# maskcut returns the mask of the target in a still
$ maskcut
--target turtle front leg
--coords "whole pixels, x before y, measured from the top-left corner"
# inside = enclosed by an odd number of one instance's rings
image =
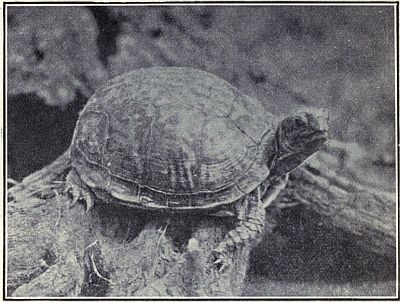
[[[72,195],[72,200],[70,204],[70,207],[72,207],[81,199],[85,201],[86,203],[86,212],[89,212],[92,207],[93,207],[95,198],[94,195],[90,190],[81,180],[79,176],[73,168],[69,173],[66,178],[66,186],[65,190],[66,192],[70,192]]]
[[[245,197],[242,201],[238,202],[237,210],[238,222],[236,228],[228,232],[223,241],[212,251],[216,259],[214,263],[218,264],[220,272],[224,270],[229,264],[227,255],[229,251],[233,250],[243,244],[256,241],[259,234],[263,232],[264,228],[265,212],[265,208],[271,204],[285,187],[287,182],[287,175],[286,175],[273,181],[265,193],[261,192],[261,188]]]

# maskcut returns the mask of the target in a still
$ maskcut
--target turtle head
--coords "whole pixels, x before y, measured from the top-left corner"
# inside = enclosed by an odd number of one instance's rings
[[[290,171],[300,165],[303,161],[321,148],[327,140],[328,136],[328,114],[327,110],[315,109],[313,110],[307,110],[299,111],[281,121],[277,128],[275,140],[275,155],[271,165],[271,173],[277,175],[282,175]]]

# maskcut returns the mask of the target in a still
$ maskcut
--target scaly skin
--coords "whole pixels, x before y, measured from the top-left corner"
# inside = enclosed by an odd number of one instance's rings
[[[271,204],[285,187],[288,179],[288,174],[276,179],[275,179],[265,193],[263,194],[260,187],[256,191],[248,195],[241,201],[237,202],[237,216],[239,221],[234,229],[228,232],[223,241],[213,251],[213,253],[216,258],[215,264],[220,266],[219,271],[221,272],[230,265],[227,255],[228,252],[235,249],[241,245],[251,242],[256,242],[257,238],[264,228],[265,212],[265,208]]]
[[[93,207],[95,198],[94,194],[90,191],[90,190],[81,180],[79,176],[75,171],[73,168],[69,173],[66,178],[66,187],[65,191],[71,193],[73,198],[70,205],[71,207],[75,205],[80,199],[84,200],[86,203],[86,212],[89,212],[92,207]]]
[[[67,188],[73,195],[73,205],[80,199],[85,199],[88,211],[94,204],[94,192],[108,191],[107,200],[101,200],[103,194],[99,194],[98,202],[120,202],[133,208],[173,210],[180,209],[187,210],[199,208],[216,209],[223,204],[235,204],[238,217],[237,227],[228,233],[225,238],[217,247],[214,253],[223,268],[227,252],[240,244],[254,240],[263,229],[266,208],[285,186],[285,176],[320,149],[327,139],[328,117],[326,111],[314,109],[298,111],[279,122],[274,115],[264,110],[262,103],[240,92],[228,83],[214,75],[190,68],[163,67],[138,70],[116,77],[105,87],[97,91],[91,98],[80,115],[71,148],[72,164],[73,168],[67,178]],[[119,190],[111,188],[106,178],[95,176],[103,171],[112,178]],[[219,191],[224,183],[228,184],[225,192]],[[196,194],[205,191],[216,194]],[[85,183],[86,178],[93,180]],[[262,192],[265,185],[267,192]],[[261,183],[260,188],[253,189]],[[166,191],[169,197],[165,200]]]

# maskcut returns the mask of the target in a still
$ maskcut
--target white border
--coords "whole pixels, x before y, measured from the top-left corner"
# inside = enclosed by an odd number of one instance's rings
[[[155,1],[152,3],[139,3],[144,1],[139,0],[135,3],[101,3],[111,1],[102,1],[95,3],[74,3],[64,4],[60,0],[50,4],[42,3],[28,3],[33,1],[28,0],[28,2],[22,3],[15,3],[4,5],[5,11],[4,15],[7,16],[7,6],[58,6],[62,7],[77,6],[208,6],[271,6],[392,6],[394,9],[394,29],[395,95],[395,136],[396,200],[396,240],[396,296],[274,296],[256,297],[252,296],[224,297],[56,297],[12,297],[4,296],[8,300],[18,300],[45,301],[51,299],[70,301],[83,300],[107,301],[126,300],[142,301],[167,300],[194,300],[198,301],[207,300],[219,300],[223,299],[236,300],[288,300],[302,300],[306,299],[321,300],[327,299],[332,300],[354,299],[373,300],[399,299],[399,249],[398,245],[399,227],[398,223],[399,205],[399,189],[398,184],[399,178],[398,171],[399,167],[398,158],[400,145],[398,141],[398,122],[399,116],[397,115],[398,105],[398,80],[397,55],[398,51],[397,46],[398,41],[396,25],[397,15],[396,4],[399,5],[399,1],[393,1],[393,4],[387,3],[379,3],[380,1],[369,3],[362,2],[358,3],[339,3],[340,1],[335,1],[324,3],[309,3],[298,1],[291,1],[297,3],[271,3],[259,1],[254,1],[251,3],[236,3],[234,1],[227,3],[195,3],[175,3],[171,4],[166,1]],[[4,154],[6,166],[1,168],[7,171],[7,155],[6,151],[7,141],[7,137],[5,130],[2,126],[7,124],[7,112],[6,110],[4,124],[1,122],[0,134],[4,136],[5,146],[2,145],[0,151]],[[6,92],[7,90],[7,62],[4,57],[2,61],[6,66],[4,77]],[[7,256],[8,242],[2,238],[2,243],[6,242],[5,252],[6,250],[4,267],[8,261]],[[6,29],[5,30],[5,47],[7,50],[7,20],[5,20]],[[4,217],[6,228],[4,231],[7,239],[7,215]],[[7,179],[3,180],[6,185],[3,189],[7,194]],[[5,279],[5,283],[7,286],[7,268],[4,273]],[[3,100],[5,103],[5,108],[7,108],[7,97]],[[5,199],[2,207],[7,204]],[[0,123],[4,117],[1,115]],[[4,212],[3,207],[0,218]],[[2,178],[5,173],[1,173]],[[350,1],[341,1],[343,2],[352,2]],[[0,254],[2,254],[2,248]]]

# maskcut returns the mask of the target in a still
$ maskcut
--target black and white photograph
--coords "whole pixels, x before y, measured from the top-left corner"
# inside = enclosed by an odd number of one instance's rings
[[[69,300],[127,299],[144,301],[158,299],[273,300],[398,299],[398,1],[318,2],[265,1],[261,2],[57,2],[3,2],[3,165],[2,299]]]

